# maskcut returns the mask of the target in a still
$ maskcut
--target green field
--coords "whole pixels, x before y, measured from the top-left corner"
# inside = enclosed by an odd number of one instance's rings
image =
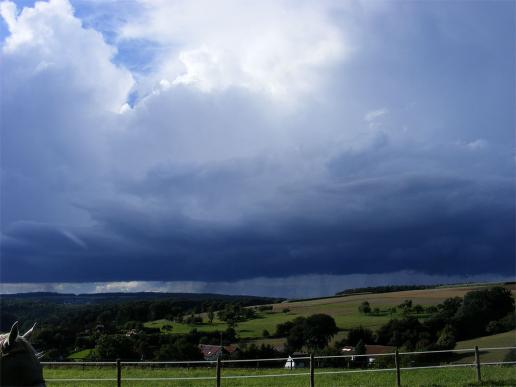
[[[516,346],[516,330],[489,336],[482,337],[469,340],[457,342],[455,349],[469,349],[477,346],[481,349],[482,348]],[[480,357],[482,362],[494,362],[506,360],[516,361],[516,350],[512,350],[512,354],[511,359],[508,359],[511,350],[493,350],[491,351],[480,351]],[[461,362],[474,362],[474,354],[462,357]]]
[[[486,287],[485,285],[440,287],[440,288],[386,293],[353,295],[318,299],[286,302],[274,304],[272,312],[258,312],[258,318],[239,323],[236,328],[238,334],[241,339],[250,342],[255,341],[259,343],[277,343],[278,339],[265,339],[262,334],[265,329],[271,334],[275,332],[277,324],[291,320],[299,316],[308,316],[318,313],[324,313],[332,316],[341,331],[334,339],[340,339],[346,335],[345,331],[361,325],[375,330],[393,318],[400,317],[399,314],[390,314],[385,311],[389,308],[398,305],[408,299],[412,300],[414,305],[419,304],[423,306],[437,305],[447,298],[452,297],[462,297],[469,291]],[[186,333],[195,328],[200,331],[226,330],[227,325],[219,320],[214,320],[213,324],[204,323],[192,325],[175,323],[168,320],[158,320],[144,324],[148,327],[161,327],[166,324],[170,324],[173,328],[170,334]],[[377,308],[386,312],[378,316],[360,314],[357,307],[364,301],[368,301],[372,308]],[[283,309],[289,309],[289,313],[284,313]],[[202,318],[206,321],[206,315],[202,314]],[[514,285],[508,287],[515,291]]]
[[[476,383],[474,368],[435,369],[417,370],[402,370],[401,379],[403,386],[424,386],[428,387],[449,386],[516,386],[516,367],[483,366],[482,371],[483,383]],[[211,377],[211,380],[151,381],[123,381],[122,386],[171,386],[192,387],[215,386],[214,377],[216,371],[212,368],[203,368],[191,369],[179,368],[162,369],[128,368],[123,367],[122,378],[149,378],[190,377],[194,378]],[[300,387],[309,385],[308,369],[290,370],[276,369],[222,369],[222,376],[289,375],[281,377],[270,377],[239,379],[222,379],[222,386],[241,387],[273,386]],[[45,377],[48,386],[69,386],[80,387],[104,385],[111,386],[115,384],[116,372],[114,368],[86,368],[76,367],[75,369],[67,368],[45,368]],[[324,375],[316,372],[323,372],[342,371],[342,369],[323,369],[316,370],[315,385],[327,387],[342,386],[395,386],[395,375],[393,371],[385,371],[365,373],[332,374]],[[73,381],[47,381],[56,378],[83,379],[103,378],[112,380],[83,382]]]
[[[476,345],[482,348],[494,347],[511,346],[516,346],[516,329],[511,331],[502,333],[494,335],[482,337],[464,341],[457,342],[456,349],[468,348],[472,348]]]
[[[213,324],[206,323],[200,324],[189,324],[179,323],[164,319],[152,321],[144,323],[144,327],[153,328],[160,328],[162,333],[169,334],[185,334],[189,332],[194,328],[200,331],[205,332],[218,331],[222,331],[227,329],[227,325],[223,322],[216,320],[213,321]],[[161,329],[164,325],[168,325],[172,326],[172,330],[168,331]]]
[[[75,352],[68,356],[67,359],[72,360],[82,360],[89,357],[94,349],[86,349],[81,351]]]

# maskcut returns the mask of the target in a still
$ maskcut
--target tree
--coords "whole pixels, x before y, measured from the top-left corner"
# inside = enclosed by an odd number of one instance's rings
[[[401,308],[405,308],[409,309],[412,308],[412,304],[413,304],[412,300],[406,300],[401,304],[398,306]]]
[[[456,331],[454,327],[448,323],[440,333],[438,338],[436,344],[439,348],[440,349],[452,349],[455,347],[456,341]]]
[[[305,334],[305,327],[301,324],[295,324],[290,330],[287,339],[287,346],[290,351],[295,351],[301,349],[305,343],[306,339]]]
[[[401,311],[402,315],[407,316],[412,310],[412,300],[405,300],[402,304],[398,305],[398,307]]]
[[[366,348],[365,343],[361,340],[359,340],[354,349],[355,354],[358,355],[362,355],[366,354]],[[362,356],[358,357],[356,357],[354,361],[356,365],[360,366],[364,366],[367,362],[367,358]]]
[[[371,308],[369,302],[367,301],[365,301],[361,303],[358,308],[359,312],[363,314],[368,314],[371,312]]]
[[[287,337],[290,331],[293,327],[294,326],[294,322],[292,321],[286,321],[286,322],[278,324],[277,323],[275,336],[278,337]]]
[[[379,329],[377,333],[377,344],[394,346],[407,348],[409,350],[413,350],[419,342],[419,347],[421,347],[421,343],[426,342],[431,339],[431,334],[426,326],[422,325],[417,318],[409,316],[401,320],[395,319],[390,321]]]
[[[208,320],[211,325],[213,322],[214,317],[215,317],[213,309],[210,306],[210,309],[208,311]]]
[[[315,314],[308,317],[305,322],[304,326],[306,342],[307,346],[312,349],[321,349],[327,346],[330,340],[338,331],[335,321],[331,316],[324,314]]]
[[[363,340],[359,340],[355,346],[354,351],[356,355],[364,355],[366,352],[366,348],[365,344]]]
[[[155,357],[159,360],[202,360],[202,356],[197,346],[193,344],[183,337],[181,337],[173,343],[163,345],[157,352]]]
[[[335,321],[331,316],[324,314],[315,314],[307,318],[299,317],[291,321],[277,325],[276,336],[287,336],[287,347],[291,350],[299,350],[305,345],[311,349],[321,349],[328,345],[329,341],[338,331]]]
[[[499,331],[500,332],[504,332],[512,330],[516,328],[516,317],[515,313],[509,313],[508,315],[496,321],[498,323]]]
[[[118,358],[123,359],[137,359],[137,353],[133,348],[133,344],[132,340],[124,335],[102,335],[98,341],[95,349],[97,356],[102,360],[114,360]]]
[[[435,306],[431,305],[431,306],[426,307],[425,311],[427,312],[425,313],[432,314],[430,315],[438,313],[438,308]]]
[[[167,313],[168,313],[169,309],[169,303],[164,301],[154,301],[156,302],[152,302],[149,306],[149,320],[156,320],[164,318]]]
[[[420,314],[424,312],[424,309],[422,305],[418,304],[417,304],[413,307],[413,311],[417,314]]]
[[[228,343],[228,344],[237,340],[236,330],[234,328],[230,327],[229,327],[224,331],[223,336],[224,342]]]
[[[237,320],[233,318],[228,318],[227,317],[226,322],[228,326],[228,328],[234,329],[238,324],[237,325]]]
[[[456,313],[455,318],[460,335],[460,339],[467,339],[480,336],[485,335],[487,331],[487,326],[489,322],[499,320],[510,313],[514,313],[515,306],[513,297],[510,291],[502,287],[492,287],[494,288],[484,289],[468,292],[465,296],[461,307]]]
[[[442,303],[437,305],[438,310],[440,315],[444,318],[452,318],[457,312],[461,306],[463,301],[462,298],[458,297],[453,297],[455,298],[448,298]]]
[[[374,343],[374,336],[373,332],[369,329],[359,326],[361,327],[350,329],[348,333],[347,340],[347,345],[355,346],[360,341],[371,344]]]

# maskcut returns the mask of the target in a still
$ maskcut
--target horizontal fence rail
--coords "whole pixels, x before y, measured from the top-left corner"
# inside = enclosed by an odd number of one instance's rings
[[[346,374],[378,372],[396,372],[396,386],[401,386],[401,371],[410,371],[426,369],[434,369],[468,367],[476,368],[476,380],[481,382],[481,366],[499,366],[503,365],[512,366],[516,365],[516,360],[480,362],[481,352],[505,350],[516,350],[516,346],[510,347],[505,347],[473,348],[463,349],[403,352],[351,355],[339,355],[290,357],[255,359],[236,359],[193,361],[112,361],[95,362],[91,361],[77,361],[41,362],[42,366],[55,367],[93,366],[100,367],[111,366],[117,370],[113,377],[101,378],[54,378],[46,379],[47,382],[111,382],[116,381],[118,387],[122,385],[122,381],[180,381],[211,380],[215,381],[217,387],[221,387],[221,381],[227,379],[244,379],[293,377],[298,376],[310,376],[310,387],[315,387],[314,375],[323,375]],[[149,366],[165,365],[206,366],[215,366],[215,375],[211,376],[157,377],[131,377],[122,375],[122,367]],[[253,363],[276,362],[286,362],[291,360],[295,363],[301,360],[309,362],[309,372],[292,372],[297,367],[283,367],[277,369],[285,372],[282,373],[274,373],[254,375],[222,375],[223,365]],[[390,357],[394,359],[395,368],[355,369],[349,369],[325,371],[323,370],[315,372],[316,360],[354,359],[365,357],[371,358],[384,357]],[[400,357],[427,354],[443,354],[445,353],[469,353],[475,355],[474,362],[466,363],[403,367],[400,366]]]

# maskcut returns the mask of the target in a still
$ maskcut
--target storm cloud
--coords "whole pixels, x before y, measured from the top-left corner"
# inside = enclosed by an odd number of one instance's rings
[[[514,276],[515,240],[514,135],[514,46],[510,38],[514,27],[514,3],[452,3],[439,7],[430,3],[346,3],[262,2],[250,9],[239,2],[137,2],[115,17],[109,4],[81,5],[56,0],[22,8],[5,1],[0,8],[3,16],[1,130],[1,278],[3,283],[146,281],[197,281],[215,283],[316,275],[330,276],[414,272],[424,276]]]

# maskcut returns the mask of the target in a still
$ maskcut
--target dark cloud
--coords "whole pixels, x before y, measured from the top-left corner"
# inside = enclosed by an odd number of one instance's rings
[[[76,242],[60,230],[47,225],[19,224],[5,231],[10,240],[4,243],[2,264],[3,280],[9,282],[42,282],[118,280],[190,280],[219,281],[316,273],[327,274],[375,273],[411,270],[434,274],[470,274],[493,273],[509,275],[514,268],[514,188],[509,179],[492,182],[476,182],[459,179],[428,176],[396,176],[335,187],[317,192],[316,199],[301,197],[290,212],[274,214],[274,209],[256,217],[243,219],[231,224],[198,221],[176,214],[142,212],[123,204],[109,203],[90,212],[98,224],[95,229],[69,230],[82,244]],[[322,209],[319,218],[313,218],[310,206]]]
[[[336,19],[355,22],[350,29],[321,16],[315,40],[321,51],[316,63],[295,62],[295,73],[280,98],[259,85],[284,86],[283,77],[252,67],[247,75],[236,70],[246,60],[232,56],[218,68],[209,49],[196,57],[196,47],[189,47],[188,80],[198,71],[204,86],[214,86],[208,91],[194,83],[175,82],[179,46],[146,62],[136,81],[122,63],[129,52],[117,54],[94,29],[85,29],[64,2],[50,4],[60,12],[49,12],[46,6],[17,19],[17,31],[30,33],[4,42],[2,54],[1,149],[1,282],[191,281],[213,282],[312,275],[335,275],[410,272],[449,276],[514,275],[515,250],[514,123],[514,66],[498,54],[514,43],[505,33],[509,20],[502,16],[503,27],[494,23],[506,5],[497,4],[489,15],[474,7],[449,16],[428,5],[404,5],[404,12],[413,23],[399,24],[399,14],[388,7],[354,16],[353,6]],[[343,64],[326,51],[328,42],[344,45],[336,26],[357,48]],[[279,22],[277,33],[298,36],[297,21],[284,32]],[[228,43],[218,35],[212,42],[215,52]],[[324,82],[313,74],[320,64],[320,70],[333,82]],[[488,16],[494,29],[474,27]],[[279,64],[288,64],[291,58],[282,52]],[[86,24],[94,27],[103,20],[95,17]],[[306,55],[306,40],[296,48]],[[474,65],[469,65],[480,52],[484,56]],[[153,41],[164,53],[168,46]],[[19,37],[38,36],[39,40],[24,40]],[[166,31],[159,31],[163,39],[170,39]],[[125,48],[142,41],[126,41]],[[137,68],[138,57],[129,59]],[[195,41],[204,38],[195,31]]]

